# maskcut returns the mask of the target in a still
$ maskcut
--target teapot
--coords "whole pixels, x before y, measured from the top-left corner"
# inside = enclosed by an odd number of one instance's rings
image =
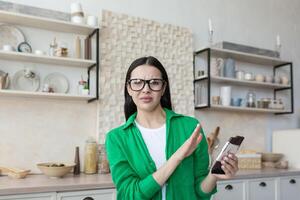
[[[8,78],[8,73],[2,73],[4,74],[0,74],[0,89],[6,89],[8,86],[9,79]]]

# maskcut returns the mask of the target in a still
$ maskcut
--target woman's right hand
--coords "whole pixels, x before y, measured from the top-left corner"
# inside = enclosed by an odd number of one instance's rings
[[[177,158],[180,160],[182,160],[192,154],[197,147],[199,143],[200,143],[202,139],[202,135],[200,132],[201,128],[202,128],[200,124],[197,124],[196,128],[195,128],[193,133],[192,134],[182,145],[175,153]]]

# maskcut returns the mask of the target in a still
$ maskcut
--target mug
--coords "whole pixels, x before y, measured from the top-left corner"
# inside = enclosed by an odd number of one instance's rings
[[[252,81],[253,79],[253,74],[250,72],[246,72],[244,76],[244,79],[248,81]]]
[[[257,74],[255,77],[255,81],[260,82],[264,82],[265,80],[265,79],[264,75],[261,74]]]
[[[12,45],[7,44],[3,45],[3,49],[2,47],[3,51],[14,51],[14,49]]]
[[[224,65],[224,69],[223,73],[224,77],[236,78],[235,77],[235,60],[230,58],[228,58],[227,60],[226,58]]]
[[[289,80],[287,76],[282,76],[280,77],[281,83],[281,84],[286,85],[287,85],[289,84]]]
[[[236,76],[235,77],[239,80],[243,80],[244,78],[244,71],[240,70],[238,71],[236,71]]]
[[[234,106],[240,107],[242,102],[242,98],[231,98],[231,105]]]
[[[87,19],[87,25],[95,27],[99,26],[98,25],[98,20],[96,16],[88,16]]]

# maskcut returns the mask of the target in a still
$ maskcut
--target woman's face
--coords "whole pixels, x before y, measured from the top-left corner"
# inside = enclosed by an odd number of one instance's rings
[[[156,109],[160,104],[160,100],[165,91],[166,83],[162,80],[162,76],[160,70],[150,65],[140,65],[134,69],[131,73],[130,79],[127,85],[127,89],[129,94],[132,98],[137,107],[137,110],[152,111]]]

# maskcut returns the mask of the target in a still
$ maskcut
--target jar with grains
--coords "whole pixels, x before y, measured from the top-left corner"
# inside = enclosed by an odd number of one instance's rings
[[[95,140],[91,137],[86,140],[85,148],[84,165],[84,173],[89,174],[93,174],[97,173],[97,144]]]
[[[99,155],[98,172],[101,174],[105,174],[110,173],[109,165],[106,153],[105,145],[104,144],[100,144],[99,147]]]

